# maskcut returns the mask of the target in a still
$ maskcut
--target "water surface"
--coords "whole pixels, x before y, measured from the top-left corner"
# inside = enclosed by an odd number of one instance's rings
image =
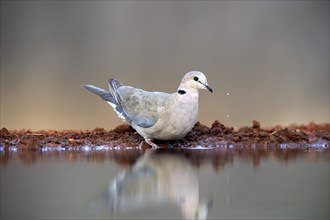
[[[146,153],[137,149],[110,149],[95,151],[39,151],[0,151],[1,159],[1,218],[66,219],[70,218],[87,219],[167,219],[190,218],[227,219],[329,219],[329,151],[286,149],[257,149],[249,147],[245,149],[164,149]]]

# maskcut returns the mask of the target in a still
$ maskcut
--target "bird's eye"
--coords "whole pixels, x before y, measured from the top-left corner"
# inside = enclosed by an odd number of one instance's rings
[[[196,81],[200,80],[198,78],[198,77],[195,76],[194,79]]]

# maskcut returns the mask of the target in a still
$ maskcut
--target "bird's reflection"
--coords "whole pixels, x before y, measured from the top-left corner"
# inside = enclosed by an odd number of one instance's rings
[[[210,202],[201,201],[199,191],[199,179],[196,170],[187,159],[181,156],[173,154],[146,153],[136,162],[130,170],[119,173],[113,182],[109,186],[109,192],[110,208],[113,213],[122,212],[131,208],[141,208],[148,205],[155,204],[161,204],[164,202],[171,202],[177,205],[182,213],[182,217],[188,219],[206,219]]]

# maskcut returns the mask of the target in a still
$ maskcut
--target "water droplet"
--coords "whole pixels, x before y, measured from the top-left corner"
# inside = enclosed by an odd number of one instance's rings
[[[64,148],[60,145],[56,147],[55,150],[60,151],[65,151],[65,148]]]
[[[13,152],[17,152],[17,147],[15,146],[10,146],[9,149],[9,151]]]
[[[87,152],[93,149],[88,145],[83,145],[85,146],[81,147],[81,150]]]
[[[228,92],[225,94],[228,96],[231,94]]]

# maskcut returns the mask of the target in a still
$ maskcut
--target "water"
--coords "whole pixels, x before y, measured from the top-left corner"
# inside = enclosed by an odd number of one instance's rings
[[[200,149],[174,149],[143,152],[134,148],[123,150],[115,149],[111,150],[100,146],[99,150],[91,149],[84,151],[1,151],[1,219],[15,218],[30,219],[67,219],[71,218],[82,219],[175,219],[182,218],[237,219],[329,219],[329,151],[312,150],[252,148]]]

